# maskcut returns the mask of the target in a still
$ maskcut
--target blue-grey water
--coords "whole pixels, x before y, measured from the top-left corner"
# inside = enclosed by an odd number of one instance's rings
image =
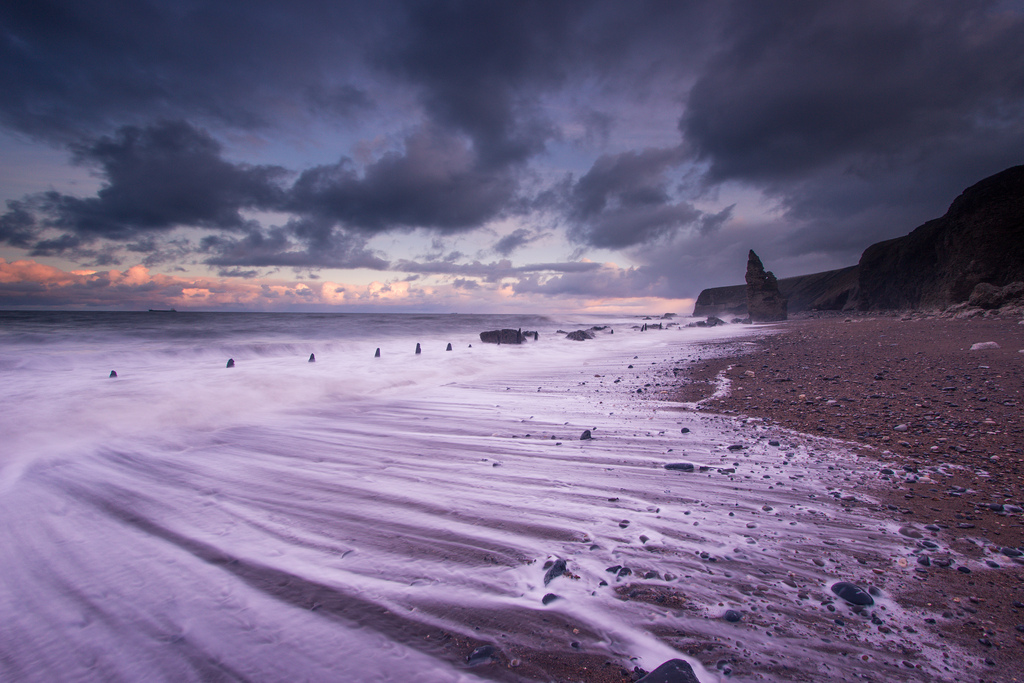
[[[724,340],[739,345],[758,330],[745,326],[639,332],[640,319],[542,316],[0,312],[0,679],[7,681],[405,681],[560,680],[539,654],[651,669],[697,642],[712,642],[741,661],[724,667],[690,656],[702,680],[820,680],[822,676],[876,680],[932,680],[942,677],[940,652],[897,628],[908,616],[882,596],[878,602],[897,635],[883,637],[862,616],[848,615],[850,627],[836,627],[829,585],[839,579],[869,582],[908,552],[888,519],[840,511],[831,497],[865,480],[854,455],[735,417],[703,415],[665,400],[685,365]],[[479,331],[504,327],[539,331],[541,339],[518,346],[480,344]],[[608,325],[587,343],[569,341],[556,331]],[[545,562],[565,559],[568,572],[545,583]],[[466,662],[468,651],[489,643],[495,655]],[[665,462],[694,462],[694,473],[666,471]],[[908,656],[922,666],[886,678]],[[721,619],[727,608],[745,613],[739,625]]]

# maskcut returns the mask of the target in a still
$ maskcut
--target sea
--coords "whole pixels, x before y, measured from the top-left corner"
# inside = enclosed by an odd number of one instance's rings
[[[796,680],[792,675],[863,677],[868,680],[934,680],[942,656],[911,636],[881,637],[864,610],[852,611],[828,589],[840,579],[870,583],[873,567],[907,553],[894,520],[839,508],[838,499],[873,475],[856,454],[737,415],[717,415],[671,400],[689,365],[714,354],[735,353],[771,329],[746,325],[691,329],[684,319],[596,316],[0,311],[0,681],[558,681],[563,664],[649,671],[673,657],[690,661],[701,680]],[[480,332],[504,328],[538,332],[519,345],[481,344]],[[874,600],[888,624],[911,618],[881,592]],[[911,650],[923,665],[883,679]],[[581,342],[564,338],[576,329],[593,329],[594,338]]]

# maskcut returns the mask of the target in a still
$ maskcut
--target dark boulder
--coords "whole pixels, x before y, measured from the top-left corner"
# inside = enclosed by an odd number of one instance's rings
[[[452,351],[453,349],[451,343],[448,343],[446,349],[446,351]]]
[[[117,375],[116,371],[112,370],[111,369],[109,376],[109,378],[117,378],[118,375]]]
[[[678,659],[674,659],[665,662],[654,670],[639,680],[637,683],[700,683],[693,670],[691,665],[683,660]]]
[[[381,357],[380,348],[376,348],[376,349],[374,357],[376,358],[380,358]]]
[[[1009,303],[1014,303],[1024,298],[1024,282],[1014,282],[1002,287],[998,287],[988,283],[979,283],[973,289],[968,300],[969,305],[987,309],[995,309]]]
[[[580,440],[591,440],[592,438],[591,429],[590,431],[589,429],[584,431],[581,435]]]
[[[831,587],[832,592],[850,604],[860,606],[870,606],[874,604],[874,600],[868,593],[858,586],[849,582],[838,582]]]
[[[563,575],[566,571],[567,567],[567,562],[563,559],[556,559],[548,569],[544,577],[544,586],[548,585],[552,580]]]
[[[421,354],[421,347],[420,343],[417,343],[416,346],[415,350],[415,354]]]
[[[687,327],[698,327],[703,328],[710,327],[714,327],[726,324],[724,320],[714,316],[707,316],[709,317],[705,320],[687,324]]]
[[[787,301],[780,293],[778,283],[773,273],[765,270],[761,261],[754,251],[749,250],[746,278],[747,311],[752,322],[770,322],[787,320]]]
[[[231,368],[235,367],[235,362],[233,359],[229,359],[226,364],[226,368]]]
[[[523,335],[521,330],[507,329],[496,330],[481,332],[480,337],[481,342],[497,344],[521,344],[523,341]]]
[[[311,353],[308,359],[309,364],[310,363],[314,363],[316,359],[315,358],[315,354]]]
[[[583,341],[594,338],[594,334],[586,330],[577,330],[567,334],[566,339],[577,341]]]

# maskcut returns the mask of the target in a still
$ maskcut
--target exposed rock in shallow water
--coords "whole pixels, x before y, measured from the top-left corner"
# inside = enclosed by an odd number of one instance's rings
[[[580,437],[580,440],[590,440],[592,439],[592,435],[591,430],[588,429],[583,432]]]
[[[229,359],[226,364],[226,368],[231,368],[235,367],[235,362],[233,359]]]
[[[754,251],[749,250],[746,277],[746,289],[748,314],[752,322],[769,322],[787,320],[787,300],[780,294],[777,280],[772,272],[766,272],[761,261]]]
[[[590,332],[586,330],[577,330],[567,334],[566,339],[577,341],[584,341],[589,339],[593,339],[594,335]]]
[[[544,577],[544,586],[548,585],[552,580],[564,574],[567,568],[567,564],[565,560],[561,559],[557,559],[548,569]]]
[[[691,463],[668,463],[664,465],[666,470],[670,470],[688,472],[694,472],[695,466]]]
[[[693,670],[691,665],[683,660],[673,659],[664,663],[638,681],[638,683],[700,683]]]
[[[109,376],[109,378],[117,378],[118,375],[117,375],[116,371],[112,370],[111,369]]]
[[[521,330],[504,329],[480,332],[480,340],[485,343],[504,344],[521,344],[524,337]]]
[[[724,320],[714,316],[708,316],[706,320],[687,324],[687,327],[715,327],[726,324]]]

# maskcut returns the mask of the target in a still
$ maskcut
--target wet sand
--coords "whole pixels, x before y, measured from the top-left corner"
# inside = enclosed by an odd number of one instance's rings
[[[960,681],[1024,681],[1024,567],[1013,551],[1024,546],[1024,523],[1019,509],[1024,506],[1024,356],[1024,326],[1017,320],[952,320],[916,315],[794,320],[764,328],[766,334],[750,343],[730,341],[717,346],[718,357],[693,364],[683,372],[674,399],[701,402],[702,411],[762,419],[766,425],[840,441],[875,464],[874,475],[847,484],[838,502],[851,511],[880,502],[889,518],[910,527],[906,544],[917,553],[879,577],[898,603],[920,617],[913,628],[962,647],[966,658],[949,657],[949,671]],[[722,377],[729,381],[729,394],[711,397]],[[993,341],[1001,348],[971,351],[972,344]],[[951,552],[969,560],[940,566]],[[916,560],[929,555],[927,567]],[[921,548],[929,540],[939,548]]]

